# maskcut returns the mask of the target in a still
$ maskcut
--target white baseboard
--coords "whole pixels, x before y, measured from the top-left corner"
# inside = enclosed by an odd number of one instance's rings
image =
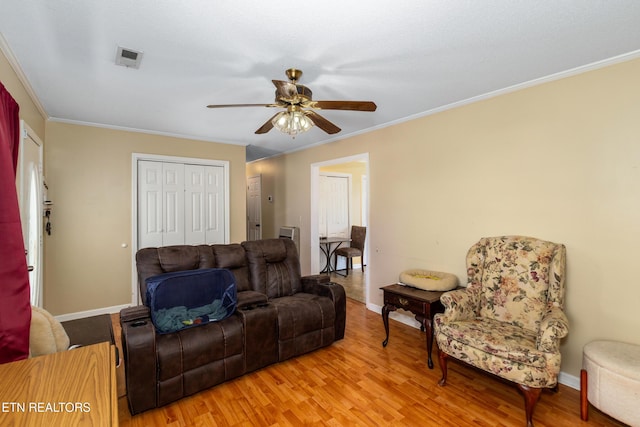
[[[57,320],[61,322],[79,319],[99,315],[106,314],[119,313],[122,309],[132,306],[129,304],[123,304],[125,305],[114,306],[97,309],[90,310],[79,312],[60,315],[54,316]]]
[[[421,325],[412,316],[394,311],[395,312],[390,312],[389,317],[390,318],[404,324],[414,328],[419,329]],[[574,389],[579,390],[580,386],[579,378],[575,376],[562,372],[560,372],[558,378],[558,383],[565,385]],[[368,309],[377,313],[381,315],[382,307],[370,303],[366,305]]]
[[[578,377],[565,373],[561,371],[559,374],[558,378],[558,382],[561,384],[565,385],[572,388],[576,390],[580,390],[580,381]]]

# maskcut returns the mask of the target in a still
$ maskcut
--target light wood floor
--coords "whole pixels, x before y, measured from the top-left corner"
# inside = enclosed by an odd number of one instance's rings
[[[345,276],[341,275],[346,273],[342,269],[339,274],[335,273],[331,273],[330,278],[331,281],[342,285],[345,289],[347,297],[363,303],[365,302],[366,283],[368,283],[368,269],[365,268],[365,272],[362,272],[360,268],[356,268],[355,270],[350,270],[348,275]]]
[[[119,418],[121,427],[138,426],[299,426],[303,425],[356,426],[525,426],[523,399],[514,387],[460,364],[450,363],[448,383],[444,388],[436,385],[441,376],[436,355],[434,354],[435,370],[427,369],[423,332],[390,319],[390,340],[386,349],[381,346],[384,330],[380,315],[370,311],[361,303],[348,299],[346,337],[329,347],[263,369],[183,399],[173,404],[132,417],[128,411],[124,387],[120,387]],[[579,391],[560,385],[557,393],[544,391],[533,416],[537,427],[588,426],[623,426],[591,407],[589,422],[581,422],[579,415]],[[123,371],[119,368],[119,382],[123,382]],[[119,343],[119,328],[114,324]]]

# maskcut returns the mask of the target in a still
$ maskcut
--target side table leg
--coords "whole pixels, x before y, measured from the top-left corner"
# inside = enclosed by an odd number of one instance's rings
[[[423,325],[426,331],[426,343],[428,355],[428,365],[429,369],[433,369],[434,365],[432,359],[433,335],[432,321],[430,317],[423,318]]]
[[[382,342],[382,346],[385,347],[387,346],[389,338],[389,312],[397,309],[393,306],[388,304],[383,305],[382,313],[383,323],[385,328],[386,336],[385,340]]]

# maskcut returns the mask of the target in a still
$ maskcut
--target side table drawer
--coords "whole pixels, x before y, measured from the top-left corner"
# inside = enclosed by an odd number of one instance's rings
[[[410,311],[415,314],[425,314],[425,303],[409,298],[399,295],[389,293],[385,293],[384,303],[389,304],[402,309]]]

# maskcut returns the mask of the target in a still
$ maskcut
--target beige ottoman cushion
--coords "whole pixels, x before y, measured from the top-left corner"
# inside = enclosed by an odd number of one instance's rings
[[[428,291],[448,291],[456,288],[458,284],[458,280],[455,275],[448,273],[419,269],[411,269],[400,273],[399,281],[404,284]]]
[[[584,346],[583,359],[583,367],[588,373],[587,391],[588,401],[600,410],[617,419],[632,426],[640,426],[640,345],[631,344],[613,341],[594,341]]]

